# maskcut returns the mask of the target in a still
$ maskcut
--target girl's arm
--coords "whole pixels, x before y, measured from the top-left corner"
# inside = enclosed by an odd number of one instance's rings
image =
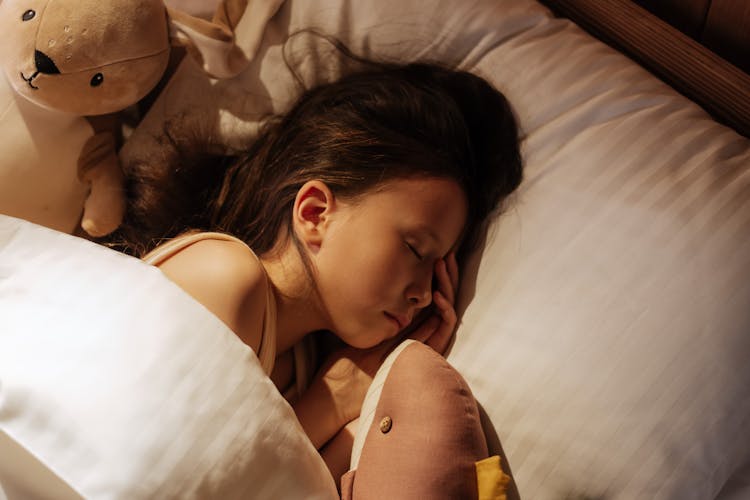
[[[354,441],[359,423],[359,417],[353,421],[349,423],[334,436],[323,448],[320,453],[326,464],[332,476],[337,479],[342,477],[349,469]]]
[[[347,347],[334,352],[326,361],[310,384],[308,388],[294,404],[294,410],[303,428],[315,447],[319,450],[344,427],[359,416],[361,404],[376,372],[392,347],[390,343],[366,350]]]

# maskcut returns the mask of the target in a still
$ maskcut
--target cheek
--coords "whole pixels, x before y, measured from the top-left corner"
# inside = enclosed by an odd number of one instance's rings
[[[382,242],[375,244],[368,243],[363,238],[340,248],[338,252],[331,252],[327,257],[326,266],[332,277],[331,287],[339,290],[341,301],[356,307],[366,307],[374,305],[390,305],[395,299],[401,284],[406,278],[408,270],[403,257],[398,252],[399,248],[395,248],[392,242]]]
[[[342,271],[347,272],[343,279],[348,279],[351,283],[350,287],[352,295],[361,297],[365,300],[379,300],[387,298],[396,278],[400,273],[391,260],[385,258],[384,253],[375,248],[369,248],[354,252],[344,259],[349,262],[342,266]]]

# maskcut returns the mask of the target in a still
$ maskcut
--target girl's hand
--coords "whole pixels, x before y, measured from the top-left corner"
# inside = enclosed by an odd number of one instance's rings
[[[450,343],[457,321],[454,305],[459,283],[459,276],[455,253],[451,252],[447,257],[436,262],[435,269],[435,277],[437,281],[437,290],[433,291],[433,304],[423,311],[428,316],[420,323],[420,317],[415,322],[415,328],[407,337],[427,344],[440,354],[444,354]]]

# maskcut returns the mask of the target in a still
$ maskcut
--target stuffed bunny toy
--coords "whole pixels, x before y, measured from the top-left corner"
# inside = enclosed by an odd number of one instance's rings
[[[425,344],[410,339],[402,342],[391,352],[377,371],[364,400],[353,444],[349,471],[341,477],[341,500],[400,499],[446,499],[511,500],[520,498],[500,442],[485,432],[482,414],[468,384],[458,372],[444,357]]]
[[[76,232],[79,224],[90,236],[103,236],[117,228],[123,215],[125,202],[122,174],[116,152],[116,123],[105,118],[137,102],[156,86],[164,74],[170,55],[171,41],[188,46],[188,53],[197,58],[208,74],[217,77],[232,76],[231,66],[238,64],[232,31],[226,26],[169,9],[159,0],[1,0],[0,5],[0,29],[5,36],[0,51],[0,136],[0,213],[21,218],[68,233]]]

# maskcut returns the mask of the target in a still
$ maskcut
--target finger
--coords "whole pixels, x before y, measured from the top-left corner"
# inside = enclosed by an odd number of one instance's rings
[[[454,332],[457,318],[455,311],[452,306],[439,292],[435,292],[434,297],[434,301],[441,316],[440,324],[425,343],[431,347],[436,351],[443,354],[449,345]]]
[[[447,300],[438,290],[433,295],[433,300],[441,317],[443,325],[448,325],[451,330],[455,327],[457,319],[456,313],[452,303]]]
[[[447,265],[447,271],[450,278],[452,287],[454,291],[458,291],[459,279],[459,271],[455,251],[449,253],[445,260]]]
[[[443,259],[439,259],[435,265],[435,274],[438,280],[438,290],[448,301],[452,303],[454,299],[454,291],[451,279],[448,272],[446,261]]]

